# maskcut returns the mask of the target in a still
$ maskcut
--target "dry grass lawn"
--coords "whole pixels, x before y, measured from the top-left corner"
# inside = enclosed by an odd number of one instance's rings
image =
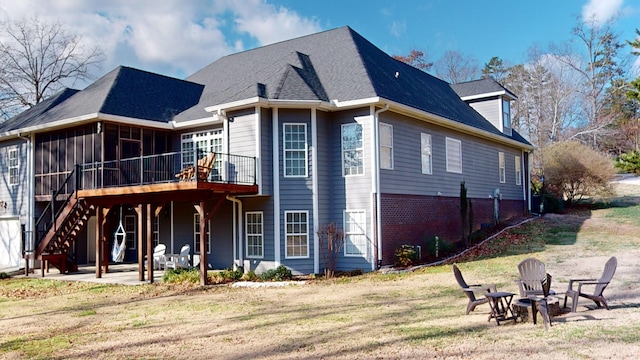
[[[592,302],[582,298],[577,313],[564,314],[553,319],[553,326],[546,332],[541,324],[487,322],[488,305],[481,305],[471,315],[465,315],[466,298],[454,280],[450,265],[425,268],[414,272],[397,274],[367,274],[359,277],[312,281],[306,285],[272,288],[233,288],[227,285],[207,287],[159,284],[132,287],[35,279],[0,280],[0,358],[7,359],[289,359],[459,359],[631,359],[640,354],[640,289],[638,285],[640,249],[640,187],[620,188],[626,196],[617,199],[614,206],[562,215],[548,215],[514,231],[534,234],[546,244],[520,253],[507,251],[502,255],[458,264],[469,282],[495,282],[500,290],[516,292],[517,263],[530,255],[542,259],[553,276],[553,288],[559,292],[564,290],[570,277],[599,277],[605,262],[610,256],[618,256],[618,269],[607,291],[611,310],[597,309]]]

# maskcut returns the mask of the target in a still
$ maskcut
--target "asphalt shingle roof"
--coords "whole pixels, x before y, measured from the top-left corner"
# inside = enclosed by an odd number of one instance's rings
[[[494,93],[499,92],[506,91],[507,93],[512,95],[512,93],[507,89],[494,80],[493,78],[488,77],[480,79],[456,84],[451,84],[451,86],[458,95],[462,98],[469,96]]]
[[[454,89],[476,86],[490,86],[486,81],[453,87],[449,84],[422,71],[392,58],[349,27],[342,27],[222,57],[183,80],[172,78],[127,67],[118,67],[81,91],[71,91],[51,100],[48,106],[37,106],[13,119],[13,124],[19,126],[36,125],[96,113],[109,114],[161,122],[174,121],[178,122],[211,117],[204,108],[257,97],[290,100],[334,100],[345,101],[379,97],[499,135],[505,136],[461,99]],[[526,143],[516,134],[512,139]]]

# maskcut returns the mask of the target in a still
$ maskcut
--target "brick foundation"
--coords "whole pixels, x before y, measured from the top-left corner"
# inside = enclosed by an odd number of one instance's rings
[[[457,242],[462,238],[459,201],[458,197],[382,194],[381,199],[382,245],[382,265],[390,265],[394,263],[396,249],[404,244],[421,245],[425,250],[425,240],[430,239],[437,235],[440,239],[452,243]],[[472,198],[474,231],[480,229],[482,224],[493,224],[493,199],[478,199]],[[499,204],[500,221],[525,214],[524,200],[501,200]],[[423,258],[427,255],[423,253]]]

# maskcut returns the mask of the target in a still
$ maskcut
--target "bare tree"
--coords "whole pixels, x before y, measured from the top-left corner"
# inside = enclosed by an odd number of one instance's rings
[[[505,86],[519,95],[518,99],[513,104],[512,111],[513,127],[518,130],[538,149],[542,150],[553,143],[564,140],[568,137],[572,128],[576,126],[575,110],[576,106],[576,99],[573,90],[576,86],[575,81],[566,65],[543,53],[540,49],[535,47],[530,49],[527,64],[514,66],[509,69],[509,74],[505,79]],[[538,151],[533,153],[532,164],[532,174],[541,173],[543,164],[542,152]]]
[[[435,62],[434,66],[436,75],[437,77],[450,83],[458,83],[473,80],[479,77],[479,69],[478,60],[470,56],[466,56],[461,53],[462,52],[450,50],[445,52],[441,58]]]
[[[584,125],[574,133],[573,138],[584,141],[588,138],[593,147],[598,147],[598,134],[613,122],[614,118],[605,114],[603,110],[607,88],[615,84],[615,80],[623,76],[624,72],[620,63],[619,50],[625,45],[619,41],[613,29],[616,19],[610,20],[602,24],[598,23],[594,17],[586,22],[578,21],[572,32],[582,49],[576,52],[569,43],[554,47],[554,57],[571,68],[581,80],[581,85],[575,88],[582,101],[580,108],[584,121]]]
[[[37,17],[12,22],[6,21],[0,22],[0,110],[4,117],[12,116],[26,107],[32,107],[63,87],[63,82],[68,82],[70,87],[77,81],[91,80],[90,71],[95,67],[99,67],[104,57],[99,47],[85,47],[81,41],[81,36],[67,33],[59,22],[48,24]]]
[[[392,55],[393,58],[400,61],[422,70],[425,71],[429,71],[433,64],[432,62],[428,62],[425,53],[421,51],[417,50],[411,50],[408,56],[396,55]]]

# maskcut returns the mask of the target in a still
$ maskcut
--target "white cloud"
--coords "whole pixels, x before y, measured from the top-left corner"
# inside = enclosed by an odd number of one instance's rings
[[[407,26],[405,21],[393,21],[391,25],[390,31],[393,36],[398,37],[402,36],[406,31]]]
[[[590,0],[582,7],[582,15],[583,21],[587,22],[594,20],[596,25],[602,24],[613,17],[618,14],[621,9],[624,0]]]
[[[281,6],[277,7],[262,0],[257,0],[235,1],[232,0],[227,2],[228,6],[235,13],[235,22],[239,31],[244,32],[257,39],[260,45],[265,45],[308,34],[318,32],[321,28],[317,19],[301,17],[297,12]]]
[[[58,21],[64,24],[68,32],[80,34],[87,44],[99,45],[106,57],[103,73],[119,65],[131,66],[172,76],[184,77],[220,57],[236,51],[244,50],[242,38],[248,35],[256,39],[262,45],[320,31],[320,26],[316,18],[306,18],[285,7],[277,7],[260,0],[241,1],[213,0],[192,0],[188,1],[174,0],[139,0],[135,1],[119,0],[102,1],[62,0],[41,1],[33,0],[0,0],[0,18],[17,20],[35,15],[46,21]]]

